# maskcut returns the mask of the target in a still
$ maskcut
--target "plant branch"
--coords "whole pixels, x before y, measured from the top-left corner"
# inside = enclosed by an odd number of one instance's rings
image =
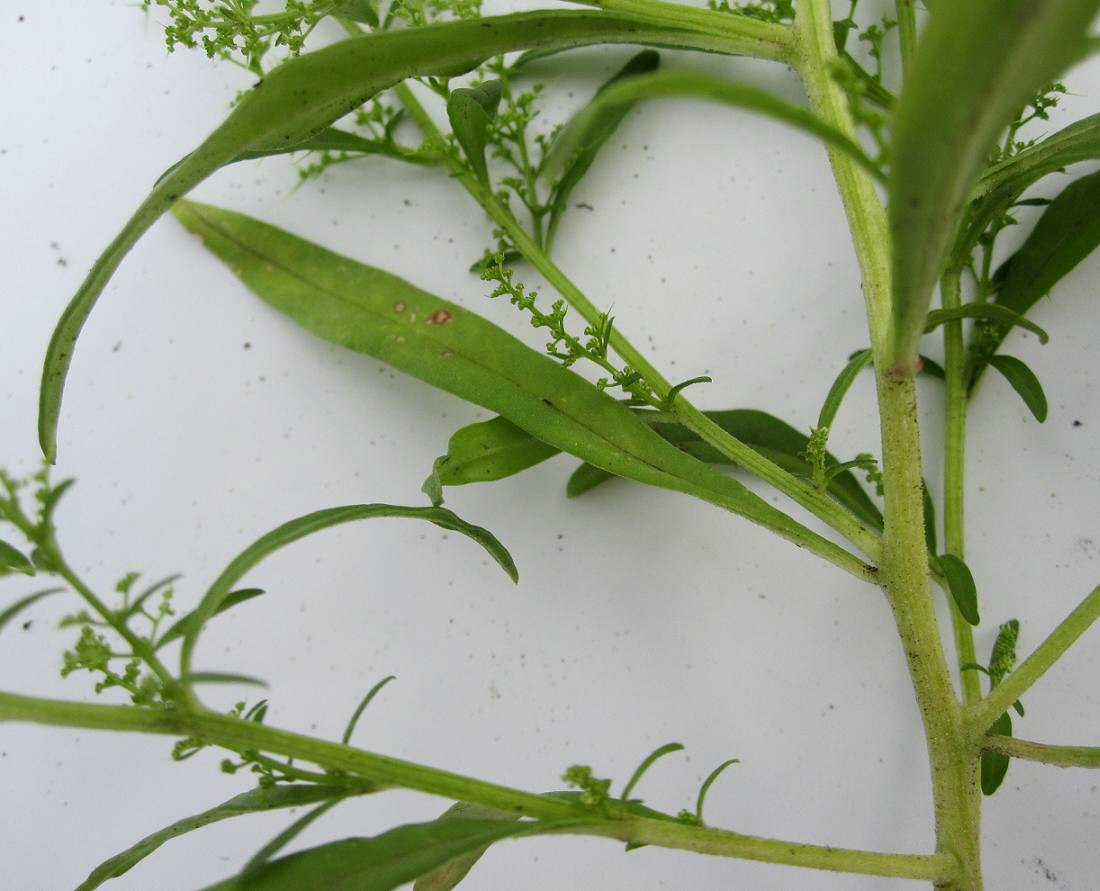
[[[157,656],[151,644],[133,632],[128,625],[126,617],[115,612],[84,582],[68,564],[54,538],[52,523],[43,529],[37,528],[25,515],[13,496],[11,500],[0,501],[1,512],[30,541],[35,542],[42,551],[50,568],[48,571],[61,577],[131,648],[133,655],[143,660],[168,692],[176,696],[189,696]]]
[[[925,734],[930,765],[938,852],[951,854],[959,865],[959,875],[943,889],[980,889],[980,805],[976,750],[963,731],[961,708],[952,686],[931,596],[927,550],[924,532],[923,489],[916,390],[913,378],[899,379],[889,375],[891,290],[890,237],[882,204],[868,175],[845,156],[831,150],[830,157],[860,266],[877,382],[885,489],[884,532],[879,568],[902,643]],[[811,107],[820,117],[854,139],[857,135],[847,99],[830,74],[837,56],[829,0],[800,0],[796,13],[797,69],[805,84]]]
[[[590,325],[597,326],[601,320],[601,312],[530,236],[513,215],[479,179],[446,148],[445,137],[407,84],[403,83],[394,87],[395,95],[421,130],[426,142],[442,152],[447,169],[513,242],[517,248],[543,276]],[[817,491],[721,429],[680,395],[672,408],[682,420],[709,442],[745,469],[772,485],[855,544],[873,561],[878,558],[878,537],[828,496]],[[610,347],[626,362],[650,382],[658,396],[667,397],[672,385],[617,328],[611,332]],[[799,541],[808,549],[864,580],[875,583],[866,563],[823,539],[819,541]]]
[[[1043,744],[1000,735],[992,735],[985,738],[982,743],[983,750],[1007,755],[1011,757],[1038,762],[1058,767],[1100,768],[1100,747],[1072,746]]]
[[[965,500],[965,443],[968,400],[965,373],[965,353],[961,319],[944,323],[945,365],[944,537],[945,552],[963,559],[965,548],[964,504]],[[950,612],[964,704],[972,704],[981,699],[980,677],[974,671],[962,671],[961,666],[977,662],[971,627],[963,617],[953,597],[947,595]],[[961,306],[961,269],[947,270],[941,280],[942,307],[947,311]]]
[[[83,728],[185,736],[242,753],[264,751],[307,761],[331,770],[339,770],[371,782],[379,789],[400,787],[457,800],[472,802],[518,814],[544,819],[581,819],[586,824],[573,831],[640,844],[647,844],[749,860],[836,871],[938,881],[951,877],[953,862],[943,855],[891,854],[803,844],[678,823],[673,820],[638,817],[607,803],[609,812],[472,778],[204,710],[172,709],[157,710],[43,699],[0,692],[0,722],[15,721]]]
[[[998,718],[1054,665],[1068,649],[1100,616],[1100,586],[1098,584],[1016,670],[1006,676],[990,694],[973,708],[969,721],[971,733],[980,738]]]

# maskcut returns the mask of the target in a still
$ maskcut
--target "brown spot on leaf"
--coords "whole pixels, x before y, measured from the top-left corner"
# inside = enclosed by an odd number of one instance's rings
[[[400,314],[404,312],[406,308],[406,304],[402,302],[398,302],[393,305],[393,311],[398,314]]]
[[[447,309],[438,309],[425,320],[428,325],[441,325],[446,323],[452,318],[452,314]]]

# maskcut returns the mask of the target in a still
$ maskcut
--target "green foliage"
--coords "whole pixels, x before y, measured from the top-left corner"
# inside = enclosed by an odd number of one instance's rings
[[[637,22],[629,18],[565,11],[519,14],[481,21],[459,21],[432,28],[368,35],[351,39],[302,55],[274,70],[236,106],[224,123],[162,178],[100,257],[62,315],[48,346],[40,394],[39,433],[44,456],[52,463],[56,452],[56,430],[62,394],[76,341],[101,292],[123,259],[144,232],[180,199],[219,168],[248,152],[284,151],[301,145],[384,89],[411,75],[456,76],[503,52],[528,47],[572,46],[637,39]]]
[[[192,608],[177,615],[176,574],[142,587],[140,573],[128,570],[104,599],[67,564],[54,516],[71,480],[54,485],[45,470],[21,481],[0,472],[0,575],[51,575],[64,585],[23,596],[0,610],[0,629],[46,596],[69,592],[80,604],[59,623],[78,635],[62,658],[61,674],[90,673],[98,693],[118,687],[131,705],[96,707],[0,694],[0,721],[23,715],[69,725],[172,732],[176,761],[219,748],[223,773],[253,775],[260,788],[154,833],[94,870],[81,890],[119,876],[172,837],[236,815],[313,804],[216,889],[391,889],[415,880],[417,891],[453,889],[496,841],[541,833],[580,832],[625,840],[628,850],[655,844],[784,863],[928,880],[953,891],[979,887],[973,773],[988,796],[1002,784],[1010,757],[965,746],[990,725],[971,674],[956,700],[927,601],[930,574],[950,592],[960,668],[989,676],[993,715],[1028,688],[1100,612],[1079,609],[1016,670],[1017,619],[1002,624],[986,667],[973,662],[972,626],[979,623],[977,587],[963,554],[961,469],[967,400],[987,364],[1001,372],[1040,422],[1047,416],[1046,396],[1030,368],[998,351],[1013,326],[1047,337],[1025,314],[1100,244],[1100,173],[1075,179],[1053,200],[1024,196],[1040,178],[1076,162],[1100,158],[1100,115],[1037,141],[1031,136],[1068,90],[1054,78],[1080,56],[1097,0],[1005,0],[1001,4],[937,3],[914,57],[917,20],[911,0],[898,0],[895,20],[857,21],[855,0],[835,23],[825,0],[708,1],[709,10],[638,0],[593,3],[623,12],[540,11],[480,19],[480,0],[289,0],[261,13],[256,0],[143,0],[143,8],[166,16],[166,41],[243,65],[262,78],[214,132],[168,171],[95,265],[59,322],[48,351],[41,390],[40,439],[52,462],[62,389],[80,329],[118,264],[144,231],[168,209],[262,299],[313,334],[386,363],[500,416],[457,430],[423,486],[434,507],[358,504],[318,511],[281,524],[238,553]],[[706,776],[693,809],[672,817],[629,798],[647,769],[681,744],[662,745],[643,760],[615,800],[610,782],[583,765],[569,766],[561,779],[578,791],[539,795],[355,749],[349,743],[366,708],[393,676],[375,683],[353,711],[338,743],[267,727],[268,701],[239,702],[225,715],[202,706],[196,685],[264,683],[248,674],[193,669],[194,650],[206,622],[264,592],[235,586],[267,556],[317,531],[376,516],[415,518],[472,538],[516,581],[513,558],[492,534],[439,507],[445,486],[506,479],[561,452],[582,459],[566,490],[576,496],[615,476],[687,494],[756,522],[884,590],[898,622],[933,762],[938,848],[932,856],[878,854],[771,840],[705,827],[704,800],[732,758]],[[668,382],[548,256],[571,195],[632,109],[652,98],[706,99],[780,120],[829,147],[865,277],[873,347],[854,353],[833,383],[809,435],[761,410],[698,411],[687,388],[711,376]],[[294,152],[311,153],[300,169],[303,181],[353,158],[381,157],[446,171],[490,217],[495,244],[475,270],[548,337],[541,353],[476,314],[393,276],[240,214],[180,199],[225,164]],[[530,68],[575,47],[616,42],[758,56],[788,63],[806,83],[810,110],[756,87],[689,68],[662,72],[653,49],[639,51],[562,126],[546,122],[542,85],[527,82]],[[304,829],[348,797],[396,786],[461,800],[439,819],[278,856]],[[945,382],[945,554],[938,555],[934,501],[922,477],[913,375],[922,367]],[[841,462],[827,450],[830,430],[854,379],[872,363],[877,375],[883,466],[867,451]],[[789,497],[865,557],[803,525],[713,466],[737,464]],[[993,273],[995,241],[1025,204],[1045,209],[1020,249]],[[305,41],[325,18],[337,19],[352,39],[306,53]],[[547,300],[516,278],[517,263],[528,263],[562,296]],[[944,326],[944,366],[918,353],[919,338]],[[891,92],[895,38],[904,58],[901,95]],[[160,661],[165,646],[182,642],[179,672]],[[883,210],[874,187],[889,166],[889,209]],[[853,472],[858,471],[885,501],[889,523]],[[1014,728],[1006,710],[988,732],[1009,737]],[[428,109],[405,81],[416,81],[437,107]],[[937,279],[946,305],[927,311]],[[963,302],[962,275],[971,272],[975,294]],[[962,340],[963,320],[974,320],[969,345]]]
[[[144,838],[131,847],[101,864],[77,887],[76,891],[91,891],[110,879],[123,875],[167,842],[180,836],[220,821],[251,814],[327,801],[345,794],[347,790],[339,786],[309,785],[275,785],[260,787],[236,796],[217,806],[201,813],[182,819]]]
[[[284,9],[281,13],[258,16],[253,13],[260,0],[142,0],[142,8],[148,12],[154,7],[169,16],[164,28],[167,47],[170,53],[180,46],[191,48],[201,47],[208,57],[238,62],[258,74],[263,75],[263,59],[272,48],[283,47],[292,55],[297,56],[304,47],[305,40],[320,20],[331,14],[345,12],[344,4],[330,0],[285,0]]]
[[[991,282],[996,302],[988,305],[989,310],[1005,311],[1017,318],[1027,313],[1065,277],[1092,253],[1100,243],[1100,227],[1095,210],[1100,199],[1100,174],[1094,173],[1071,182],[1047,207],[1024,243],[997,271]],[[973,388],[1011,329],[1013,318],[991,317],[980,320],[975,329],[967,361],[968,385]]]
[[[977,626],[980,622],[977,598],[977,588],[972,574],[966,563],[960,558],[951,554],[939,555],[938,563],[947,580],[950,593],[963,618],[971,625]]]
[[[506,838],[541,833],[563,828],[570,823],[510,823],[499,820],[441,819],[433,822],[401,826],[372,838],[350,838],[327,844],[271,861],[231,879],[210,886],[204,891],[243,891],[248,888],[268,891],[320,891],[388,891],[434,870],[454,859]]]
[[[404,507],[380,504],[365,504],[324,509],[295,519],[281,525],[255,541],[235,557],[212,584],[196,608],[187,618],[183,633],[183,645],[181,653],[181,673],[185,677],[189,674],[193,650],[205,623],[220,612],[230,595],[232,587],[246,573],[271,554],[306,536],[341,524],[382,517],[399,517],[425,520],[447,530],[459,532],[481,545],[514,581],[518,581],[518,573],[510,555],[495,537],[485,529],[467,523],[448,510],[441,508]]]
[[[1054,79],[1082,53],[1085,33],[1100,4],[1100,0],[1065,3],[1060,0],[1015,0],[997,4],[949,3],[931,16],[895,114],[891,155],[890,224],[894,246],[891,362],[901,374],[914,374],[920,337],[931,295],[969,194],[1003,131],[1038,88]]]
[[[1012,387],[1020,396],[1034,417],[1041,423],[1045,421],[1048,409],[1046,397],[1038,378],[1024,362],[1014,357],[999,354],[990,357],[989,364],[1003,375]]]

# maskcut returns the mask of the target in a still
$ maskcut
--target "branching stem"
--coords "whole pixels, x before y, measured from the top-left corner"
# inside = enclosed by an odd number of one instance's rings
[[[990,735],[983,740],[982,747],[984,751],[996,752],[1015,758],[1033,761],[1064,768],[1074,767],[1100,769],[1100,747],[1072,746],[1043,744],[1000,735]]]
[[[1068,649],[1100,616],[1100,585],[1098,585],[1057,627],[1016,670],[1007,675],[989,695],[972,709],[969,720],[970,731],[980,738],[998,717],[1002,714],[1051,668]]]
[[[338,770],[374,784],[377,789],[400,787],[543,819],[580,819],[586,824],[574,831],[622,840],[721,856],[834,871],[940,881],[952,876],[952,860],[942,855],[916,855],[870,852],[777,840],[612,811],[609,816],[588,807],[460,775],[200,709],[146,709],[35,698],[0,692],[0,721],[26,721],[49,725],[185,736],[241,753],[268,752],[313,763],[330,770]]]

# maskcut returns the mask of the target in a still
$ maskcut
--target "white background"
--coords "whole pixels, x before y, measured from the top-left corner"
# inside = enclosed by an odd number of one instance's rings
[[[362,720],[355,741],[362,747],[533,790],[557,789],[565,766],[582,761],[621,784],[647,752],[672,739],[688,748],[656,765],[637,791],[655,808],[691,807],[701,778],[728,756],[742,759],[710,792],[709,823],[767,836],[881,850],[928,851],[933,841],[924,746],[890,615],[879,593],[758,528],[682,496],[619,482],[569,502],[563,484],[576,461],[562,456],[506,482],[448,490],[448,507],[499,534],[521,567],[516,588],[467,540],[407,521],[373,521],[320,534],[269,560],[247,578],[269,593],[212,623],[198,652],[200,668],[257,674],[271,682],[269,723],[335,739],[362,692],[385,674],[398,675]],[[58,517],[69,560],[105,595],[122,572],[186,573],[177,598],[186,607],[237,551],[282,520],[325,506],[366,501],[424,504],[418,487],[454,429],[486,413],[308,335],[255,299],[170,218],[159,223],[126,260],[89,322],[77,350],[61,420],[58,475],[79,478]],[[594,207],[567,216],[555,255],[576,280],[674,380],[709,372],[716,383],[691,391],[705,408],[760,407],[807,429],[845,356],[866,343],[857,274],[823,151],[810,138],[723,107],[661,103],[635,110],[574,197]],[[42,353],[55,320],[88,268],[161,172],[218,123],[247,74],[192,53],[165,54],[160,28],[124,2],[0,1],[0,228],[0,458],[13,473],[36,469],[35,400]],[[976,636],[984,659],[1000,621],[1019,616],[1025,655],[1100,577],[1100,413],[1094,256],[1033,312],[1054,337],[1049,347],[1015,334],[1006,348],[1035,367],[1051,399],[1050,419],[1039,426],[1003,381],[989,377],[972,412],[967,553],[980,584],[984,621]],[[214,754],[173,765],[169,739],[5,725],[0,729],[0,887],[25,891],[74,887],[94,865],[152,830],[245,790],[250,780],[220,774]],[[489,241],[484,215],[447,176],[376,159],[343,166],[303,188],[286,158],[229,167],[200,188],[195,197],[258,216],[478,310],[528,339],[534,332],[466,269]],[[470,874],[469,889],[868,889],[909,887],[899,881],[814,873],[647,848],[627,855],[608,841],[564,838],[501,844]],[[1094,775],[1014,762],[1002,791],[985,806],[985,866],[990,889],[1095,888],[1099,796]],[[228,875],[291,818],[283,813],[225,822],[171,843],[112,886],[121,889],[191,889]],[[1093,631],[1028,696],[1019,735],[1048,742],[1100,743],[1100,633]],[[76,635],[55,625],[71,604],[55,598],[35,607],[0,637],[0,687],[26,693],[91,699],[85,678],[57,679],[61,652]],[[434,817],[447,801],[389,792],[339,807],[303,835],[302,845]],[[546,65],[550,119],[580,102],[632,52],[625,48],[576,52],[563,73]],[[877,449],[870,374],[859,379],[835,426],[831,446],[840,455]],[[794,76],[775,65],[708,58],[689,63],[800,95]],[[921,384],[929,479],[939,486],[940,385]],[[1070,118],[1097,110],[1100,67],[1071,77]],[[226,707],[246,691],[210,687],[209,702]],[[4,581],[5,603],[35,584]]]

